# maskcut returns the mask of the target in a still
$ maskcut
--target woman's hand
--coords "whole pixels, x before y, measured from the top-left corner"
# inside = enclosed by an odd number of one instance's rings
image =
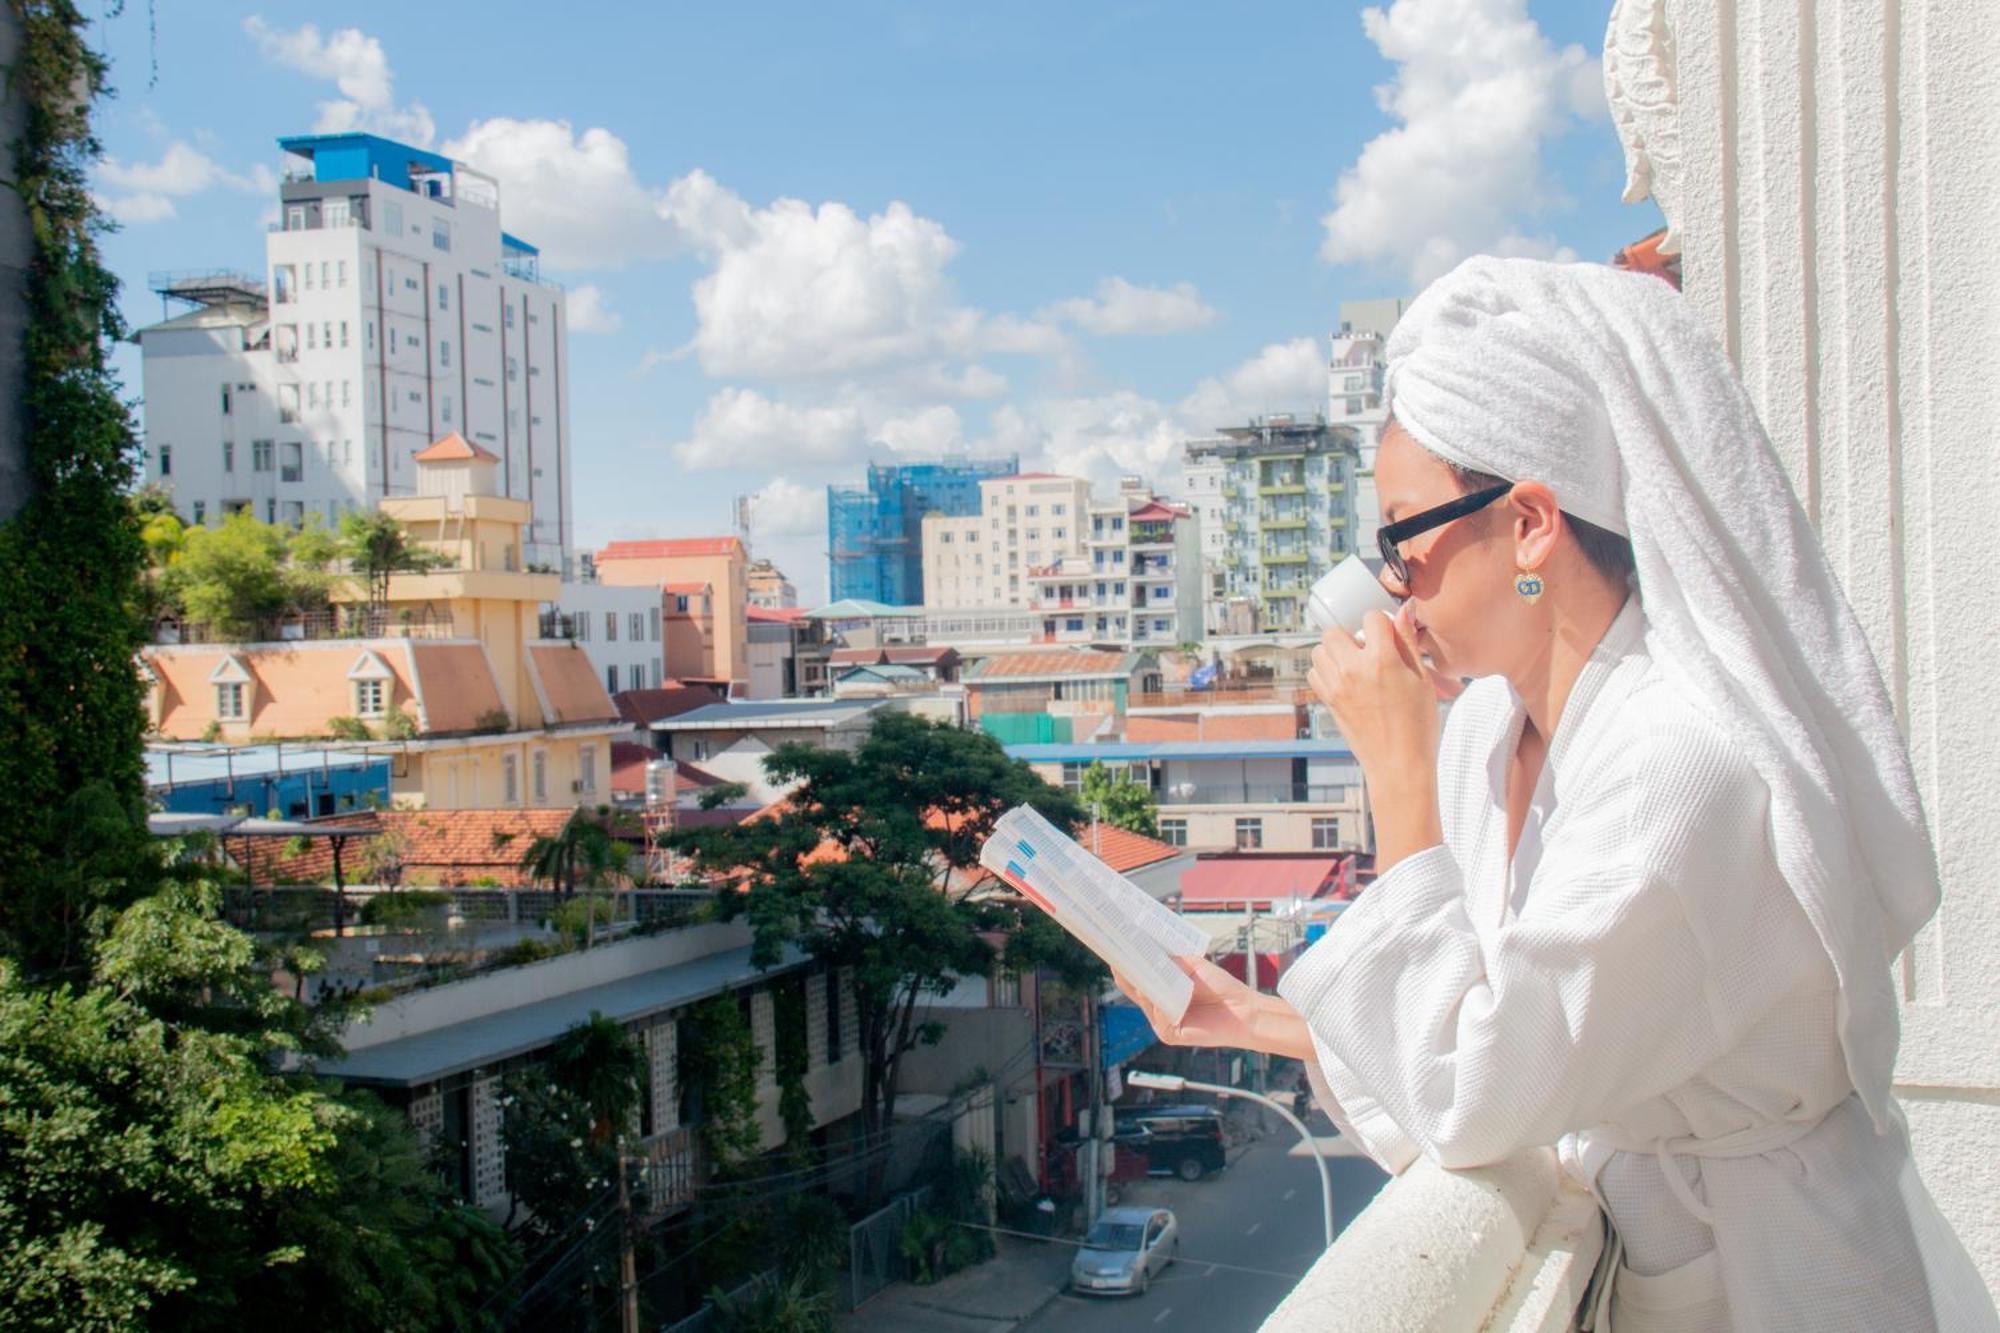
[[[1358,641],[1339,626],[1330,627],[1313,652],[1308,682],[1333,715],[1340,732],[1360,764],[1369,787],[1376,825],[1378,870],[1384,871],[1408,854],[1442,841],[1436,794],[1436,769],[1440,727],[1437,674],[1425,664],[1409,623],[1408,603],[1393,618],[1373,611],[1364,619],[1365,641]]]
[[[1279,997],[1261,994],[1205,958],[1177,958],[1173,961],[1189,974],[1194,988],[1188,1007],[1178,1022],[1170,1021],[1139,989],[1114,970],[1113,977],[1120,990],[1141,1009],[1159,1040],[1170,1045],[1258,1050],[1300,1059],[1311,1058],[1310,1040],[1301,1018]]]

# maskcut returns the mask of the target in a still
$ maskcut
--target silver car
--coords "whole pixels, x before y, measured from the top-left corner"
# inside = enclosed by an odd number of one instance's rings
[[[1177,1222],[1171,1210],[1126,1205],[1105,1210],[1090,1230],[1072,1262],[1071,1288],[1080,1294],[1144,1293],[1152,1277],[1178,1257],[1179,1245]]]

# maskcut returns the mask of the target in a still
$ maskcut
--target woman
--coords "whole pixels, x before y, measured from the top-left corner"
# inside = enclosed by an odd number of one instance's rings
[[[1916,1175],[1890,1081],[1899,1023],[1890,964],[1937,905],[1937,870],[1903,744],[1867,643],[1724,355],[1665,283],[1598,267],[1476,258],[1426,291],[1390,338],[1387,390],[1393,419],[1377,455],[1385,587],[1405,601],[1394,619],[1374,614],[1359,639],[1334,629],[1315,650],[1311,682],[1365,770],[1376,826],[1378,879],[1267,997],[1200,963],[1194,1001],[1178,1024],[1151,1015],[1167,1042],[1256,1048],[1305,1060],[1323,1108],[1386,1169],[1398,1173],[1420,1154],[1459,1169],[1546,1144],[1592,1189],[1611,1223],[1609,1327],[1621,1333],[1671,1329],[1949,1330],[2000,1328],[1990,1295]],[[1471,678],[1441,727],[1436,700]]]

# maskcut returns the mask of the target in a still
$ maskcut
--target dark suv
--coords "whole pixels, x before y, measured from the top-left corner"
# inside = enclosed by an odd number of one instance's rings
[[[1142,1105],[1114,1109],[1114,1142],[1145,1154],[1150,1172],[1174,1174],[1189,1182],[1226,1166],[1222,1115],[1215,1108],[1198,1105]]]

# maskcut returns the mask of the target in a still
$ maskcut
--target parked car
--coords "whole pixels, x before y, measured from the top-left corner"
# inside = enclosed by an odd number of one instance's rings
[[[1179,1252],[1177,1221],[1170,1210],[1131,1206],[1106,1209],[1091,1228],[1072,1262],[1071,1288],[1080,1294],[1142,1294],[1147,1290],[1151,1277],[1176,1260]]]
[[[1174,1174],[1189,1182],[1226,1166],[1223,1116],[1215,1108],[1201,1105],[1144,1105],[1117,1108],[1114,1114],[1114,1140],[1119,1146],[1145,1154],[1150,1172]]]

